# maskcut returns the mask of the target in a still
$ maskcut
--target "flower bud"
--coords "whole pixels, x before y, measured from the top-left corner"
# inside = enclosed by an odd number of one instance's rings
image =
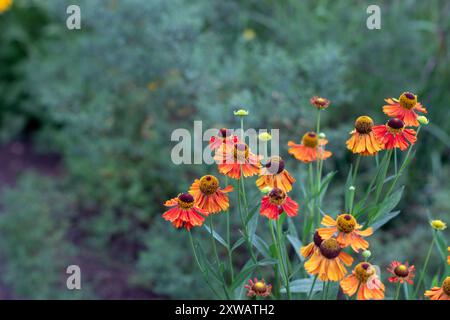
[[[264,194],[267,194],[272,191],[273,188],[269,186],[264,187],[262,190],[261,188],[261,192]]]
[[[366,259],[369,259],[371,256],[371,251],[367,250],[365,250],[362,252],[362,256]]]
[[[270,134],[267,132],[263,132],[258,135],[259,140],[264,141],[270,141],[272,138],[271,134]]]
[[[319,135],[318,135],[320,139],[326,139],[326,134],[324,133],[319,133]]]
[[[429,119],[427,117],[423,116],[418,116],[417,119],[418,122],[423,125],[427,125],[429,123]]]
[[[431,223],[430,224],[433,229],[441,231],[445,229],[446,229],[447,226],[446,223],[441,220],[433,220],[429,222]]]
[[[248,111],[243,109],[238,109],[240,110],[234,111],[234,115],[242,117],[246,116],[250,113]]]

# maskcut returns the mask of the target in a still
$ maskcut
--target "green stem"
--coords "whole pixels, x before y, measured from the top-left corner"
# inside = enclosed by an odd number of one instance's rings
[[[318,277],[318,275],[317,273],[314,277],[314,279],[308,294],[307,299],[308,300],[312,299],[311,298],[312,293],[316,282]]]
[[[272,238],[272,242],[275,246],[275,251],[278,261],[280,261],[279,258],[278,247],[276,244],[277,242],[275,234],[272,223],[272,222],[269,218],[268,223]],[[275,265],[274,264],[275,281],[277,284],[279,289],[278,292],[278,298],[281,295],[280,290],[282,286],[282,285],[279,278],[279,273],[281,273],[281,270],[279,270],[279,264]]]
[[[428,265],[434,245],[435,241],[435,236],[433,233],[433,238],[431,242],[430,246],[427,253],[423,268],[422,268],[421,272],[417,285],[414,296],[418,297],[417,296],[417,295],[420,289],[420,287],[424,277],[426,269]]]
[[[413,149],[413,145],[410,145],[410,146],[404,160],[403,161],[398,172],[395,177],[386,195],[386,197],[390,195],[395,187],[397,183],[399,178],[402,174],[404,169],[406,168],[406,163],[407,165],[412,149]],[[417,130],[416,136],[419,134],[421,127],[419,126]]]
[[[395,148],[394,151],[394,162],[395,174],[397,177],[398,172],[397,157],[397,148]]]
[[[223,271],[221,267],[221,264],[216,245],[213,233],[214,231],[212,214],[211,216],[210,214],[209,218],[211,242],[213,248],[213,252],[216,260],[217,266],[222,277],[222,286],[227,299],[230,299],[229,293],[225,283],[225,279],[223,275]]]
[[[392,156],[392,149],[391,149],[386,152],[388,152],[387,159],[387,163],[377,184],[375,200],[374,204],[376,205],[377,204],[383,188],[384,181],[386,177],[389,166],[390,161]]]
[[[276,221],[276,227],[278,251],[278,258],[284,275],[285,285],[287,293],[288,299],[291,300],[291,295],[289,283],[288,271],[288,267],[285,263],[285,260],[283,259],[282,250],[284,250],[285,249],[284,244],[282,238],[282,229],[280,220],[280,216]]]
[[[213,293],[214,294],[215,294],[217,298],[220,298],[220,296],[216,290],[214,288],[209,281],[208,277],[205,274],[205,272],[198,258],[198,257],[194,244],[192,236],[191,231],[188,231],[189,237],[190,242],[191,246],[194,256],[196,262],[202,274],[205,279],[205,281]]]
[[[361,156],[362,155],[358,154],[355,165],[352,179],[352,186],[354,186],[358,171],[361,158]]]
[[[399,281],[397,284],[396,291],[395,295],[394,300],[398,300],[399,299],[401,284]]]

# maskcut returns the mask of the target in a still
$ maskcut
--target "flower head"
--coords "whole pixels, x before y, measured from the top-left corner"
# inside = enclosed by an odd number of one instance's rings
[[[328,99],[321,97],[317,96],[313,96],[310,100],[310,103],[315,107],[320,110],[325,109],[330,105],[330,101]]]
[[[264,189],[265,187],[280,188],[282,191],[287,192],[291,191],[293,183],[296,181],[285,168],[285,161],[281,157],[277,156],[273,156],[260,168],[260,177],[257,179],[256,184],[260,190]]]
[[[441,287],[434,287],[429,290],[426,291],[424,295],[432,300],[450,300],[450,276],[448,276],[443,282]]]
[[[244,40],[248,42],[253,40],[256,36],[256,32],[252,29],[251,28],[247,28],[243,31],[242,35]]]
[[[431,227],[436,230],[441,231],[447,228],[447,227],[446,223],[441,220],[431,220],[430,223]]]
[[[329,238],[320,242],[319,248],[311,251],[309,260],[305,262],[304,267],[307,272],[312,275],[318,275],[319,279],[323,281],[338,281],[344,278],[347,271],[344,265],[350,266],[353,262],[353,258],[342,250],[341,246],[335,238]],[[310,253],[305,251],[304,249],[305,254]],[[314,242],[316,246],[318,244]]]
[[[234,188],[232,186],[228,186],[223,189],[220,188],[218,178],[212,175],[205,175],[200,179],[196,179],[191,186],[189,191],[194,197],[196,205],[200,208],[210,213],[218,213],[216,212],[227,210],[229,206],[229,201],[227,193],[231,192]]]
[[[317,231],[316,231],[313,236],[313,241],[300,249],[300,253],[301,253],[303,257],[307,258],[309,257],[318,250],[320,249],[320,246],[323,240],[320,236]]]
[[[13,2],[13,0],[0,0],[0,14],[8,10],[11,6]]]
[[[346,277],[340,283],[341,288],[345,295],[352,296],[357,292],[357,300],[369,300],[373,299],[378,300],[383,299],[384,297],[385,286],[380,280],[375,267],[367,262],[362,262],[357,264],[351,274]]]
[[[293,200],[282,190],[278,188],[273,188],[267,195],[263,197],[261,201],[260,214],[270,219],[278,219],[280,215],[284,212],[291,217],[298,215],[298,204]]]
[[[249,115],[249,111],[242,109],[238,109],[240,110],[234,111],[234,115],[241,117],[243,117]]]
[[[259,173],[261,156],[256,155],[251,152],[247,144],[240,142],[232,144],[222,144],[216,153],[214,158],[218,165],[218,169],[220,173],[234,179],[240,179],[241,176],[248,177],[255,175]]]
[[[220,130],[219,128],[217,135],[210,138],[209,145],[212,150],[216,150],[224,144],[228,144],[230,146],[235,144],[240,141],[239,140],[237,136],[232,134],[232,131],[226,128],[221,128]]]
[[[427,113],[427,111],[417,100],[417,96],[410,92],[403,92],[399,99],[389,98],[384,100],[389,104],[384,106],[382,111],[390,117],[398,118],[404,122],[406,126],[417,126],[419,125],[417,112]]]
[[[288,152],[293,155],[296,159],[301,161],[307,163],[319,160],[324,160],[330,157],[333,154],[329,151],[326,151],[324,147],[328,142],[326,139],[322,139],[314,132],[307,132],[302,138],[301,144],[297,144],[292,141],[288,142],[289,149]]]
[[[272,285],[266,283],[264,279],[259,280],[256,278],[252,279],[254,280],[250,279],[248,280],[248,284],[243,287],[248,290],[247,292],[247,296],[250,297],[260,296],[261,297],[266,297],[270,295],[272,289]]]
[[[266,142],[271,140],[272,139],[272,135],[267,132],[261,132],[258,136],[259,140]]]
[[[406,282],[410,284],[413,284],[413,279],[415,275],[415,269],[414,265],[409,266],[408,261],[404,264],[403,264],[397,261],[393,261],[386,270],[393,275],[387,279],[391,282],[398,282],[402,283]]]
[[[359,230],[363,227],[358,224],[355,218],[350,214],[345,213],[338,216],[336,220],[329,216],[325,215],[321,223],[327,228],[319,228],[318,230],[319,234],[323,239],[327,239],[336,236],[337,240],[343,248],[344,247],[351,246],[354,251],[357,252],[361,249],[366,250],[369,246],[368,242],[362,238],[372,235],[373,231],[371,227],[370,227],[365,230]]]
[[[193,196],[189,193],[181,193],[175,198],[166,201],[164,205],[171,208],[162,215],[164,219],[171,222],[175,228],[185,227],[188,231],[193,227],[202,225],[204,221],[204,216],[208,216],[208,212],[202,209],[195,205],[195,200]]]
[[[346,143],[349,150],[355,153],[368,156],[377,154],[382,148],[382,147],[372,131],[374,124],[373,120],[367,116],[361,116],[356,119],[355,124],[355,129],[351,133],[352,136],[350,138]]]
[[[397,118],[392,118],[384,125],[373,126],[373,130],[376,137],[380,142],[384,149],[389,149],[398,148],[403,151],[407,149],[409,145],[408,142],[412,145],[416,142],[416,131],[412,129],[405,128],[405,123],[401,119]]]

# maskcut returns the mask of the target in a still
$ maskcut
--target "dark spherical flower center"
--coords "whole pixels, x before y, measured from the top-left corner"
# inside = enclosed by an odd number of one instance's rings
[[[325,240],[324,239],[320,245],[320,251],[323,256],[328,259],[333,259],[340,255],[341,249],[341,248],[339,244],[336,239],[332,238],[328,238],[330,239]]]
[[[183,193],[178,196],[178,202],[180,207],[184,209],[189,209],[193,207],[194,203],[194,198],[191,194],[187,193]]]
[[[248,159],[249,153],[249,149],[247,145],[248,144],[242,143],[237,143],[239,144],[235,144],[234,151],[234,158],[240,162],[242,162]]]
[[[401,120],[397,118],[391,118],[387,123],[388,127],[395,130],[399,130],[404,128],[404,122]]]
[[[321,243],[323,242],[323,240],[317,231],[314,234],[313,238],[314,244],[318,247],[320,247]]]
[[[358,133],[363,134],[367,134],[371,132],[374,124],[373,120],[370,117],[366,116],[361,116],[357,118],[355,122],[355,128]]]
[[[369,278],[373,275],[375,274],[375,272],[374,268],[372,268],[370,264],[366,262],[361,262],[363,263],[360,263],[355,267],[354,272],[357,279],[362,283],[366,283]]]
[[[220,137],[225,138],[231,135],[231,134],[230,130],[229,130],[225,128],[221,128],[218,133],[218,137],[219,135]]]
[[[277,188],[273,188],[268,195],[271,203],[277,205],[282,205],[284,202],[286,197],[286,193],[281,190],[282,189]]]
[[[305,134],[302,139],[302,142],[304,146],[312,148],[316,148],[319,142],[319,140],[318,135],[314,132],[309,132]]]
[[[281,173],[284,169],[285,167],[285,163],[283,159],[281,157],[277,156],[272,156],[269,161],[265,164],[265,166],[268,170],[270,174],[277,174]]]
[[[417,96],[410,92],[404,92],[399,98],[399,102],[402,107],[409,110],[415,107],[417,103]]]
[[[337,219],[337,227],[340,232],[346,233],[350,233],[353,231],[354,231],[356,224],[357,224],[355,219],[352,215],[348,214],[341,214],[343,215],[339,215]]]
[[[407,267],[404,265],[399,265],[394,269],[394,273],[399,277],[407,277],[409,275],[409,271]]]
[[[445,294],[450,297],[450,276],[446,278],[443,283],[442,288]]]
[[[219,183],[218,179],[214,176],[210,175],[205,175],[207,176],[203,176],[200,180],[200,190],[203,194],[207,195],[211,195],[215,193],[218,189],[219,187]]]

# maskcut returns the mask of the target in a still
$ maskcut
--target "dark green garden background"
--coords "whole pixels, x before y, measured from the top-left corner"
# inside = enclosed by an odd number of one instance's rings
[[[385,267],[393,258],[421,264],[431,239],[428,217],[450,220],[450,2],[442,0],[417,1],[251,0],[143,0],[37,1],[15,0],[11,9],[0,15],[0,299],[23,298],[207,298],[211,296],[202,281],[193,262],[184,232],[174,230],[162,217],[164,201],[187,189],[193,179],[206,172],[217,173],[214,166],[176,166],[170,161],[171,133],[176,128],[193,129],[193,120],[203,120],[203,127],[238,127],[232,111],[241,106],[249,110],[247,125],[256,128],[279,128],[285,158],[287,140],[298,140],[305,131],[310,130],[316,111],[308,103],[309,97],[316,94],[329,98],[333,103],[323,114],[323,127],[334,155],[325,165],[325,171],[338,170],[325,201],[326,209],[334,214],[342,210],[342,189],[349,166],[355,157],[344,146],[356,116],[370,114],[379,124],[386,120],[381,110],[385,97],[397,97],[404,91],[414,91],[429,111],[430,124],[420,134],[417,151],[408,173],[401,179],[406,188],[400,207],[402,213],[371,238],[371,251],[386,277]],[[71,264],[80,265],[82,272],[82,291],[67,291],[65,268]],[[66,9],[69,4],[80,4],[82,30],[66,29]],[[381,5],[381,30],[366,29],[367,7],[371,4]],[[361,164],[362,181],[371,177],[374,162],[365,158]],[[304,167],[291,159],[287,168],[299,175]],[[443,271],[439,259],[432,259],[431,271]],[[299,189],[294,189],[292,198],[301,201]],[[204,230],[198,229],[197,236],[205,235]]]

